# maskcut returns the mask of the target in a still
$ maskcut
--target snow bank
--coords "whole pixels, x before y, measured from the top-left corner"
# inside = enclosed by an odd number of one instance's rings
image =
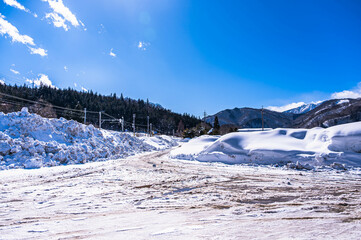
[[[260,132],[240,132],[227,134],[221,137],[207,136],[203,136],[199,138],[193,139],[174,150],[169,154],[173,158],[213,162],[213,161],[231,164],[245,163],[264,164],[276,164],[287,165],[294,168],[303,168],[310,169],[316,166],[329,166],[340,169],[344,168],[346,165],[358,167],[361,167],[361,122],[356,122],[332,127],[325,129],[321,128],[305,129],[275,129],[270,131]]]
[[[158,135],[150,137],[148,136],[143,136],[139,138],[145,143],[153,147],[157,150],[162,150],[167,149],[174,146],[177,146],[179,141],[181,141],[181,139],[164,135]]]
[[[158,136],[149,138],[145,137],[137,138],[128,133],[123,133],[97,129],[91,125],[84,125],[72,120],[70,121],[63,118],[57,119],[47,119],[35,114],[30,114],[25,107],[21,112],[10,113],[8,114],[0,113],[0,170],[15,168],[39,168],[45,166],[54,166],[62,164],[74,164],[109,159],[123,158],[140,152],[165,149],[177,145],[177,140],[167,136]]]

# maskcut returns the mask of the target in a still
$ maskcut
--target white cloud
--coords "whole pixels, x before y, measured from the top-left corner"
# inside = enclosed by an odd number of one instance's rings
[[[27,9],[21,4],[15,0],[3,0],[4,3],[10,6],[17,8],[26,12],[30,13],[31,12]]]
[[[68,71],[68,70],[67,66],[64,66],[64,69],[67,73]]]
[[[10,71],[17,75],[21,73],[20,72],[13,69],[10,69]]]
[[[282,112],[292,109],[299,107],[305,104],[304,102],[295,102],[297,103],[293,103],[282,106],[276,107],[278,106],[270,106],[265,109],[268,109],[273,111]]]
[[[331,98],[334,99],[351,98],[361,98],[361,82],[359,82],[357,86],[353,89],[349,90],[345,90],[340,92],[336,92],[331,95]]]
[[[116,57],[116,55],[113,51],[113,47],[110,51],[109,55],[113,57]]]
[[[28,9],[26,8],[21,4],[15,0],[3,0],[4,3],[8,5],[16,8],[31,14],[36,18],[39,16],[35,13],[33,13]]]
[[[0,84],[3,85],[5,85],[5,79],[3,78],[0,79]]]
[[[0,34],[2,35],[9,36],[12,40],[12,42],[19,42],[23,44],[28,45],[34,46],[35,44],[33,39],[29,36],[20,34],[17,28],[7,21],[6,21],[4,16],[0,13]]]
[[[325,98],[330,99],[335,99],[354,98],[361,98],[361,82],[359,82],[357,86],[354,88],[350,90],[344,90],[340,92],[336,92]],[[278,106],[270,106],[266,108],[273,111],[282,112],[295,108],[299,107],[305,104],[304,102],[296,102],[294,103],[293,103],[282,106],[276,107]],[[322,102],[324,101],[315,101],[310,103],[317,104]]]
[[[46,56],[47,54],[45,49],[39,48],[29,47],[32,46],[36,46],[33,39],[29,36],[20,34],[17,28],[13,25],[7,21],[6,21],[4,16],[0,13],[0,33],[2,36],[9,37],[11,38],[12,42],[18,42],[28,46],[31,54],[38,54],[42,56]]]
[[[71,25],[75,27],[83,26],[84,30],[86,30],[86,29],[83,23],[79,20],[76,17],[64,4],[62,0],[42,0],[43,2],[47,2],[52,10],[54,11],[50,13],[47,13],[45,17],[48,19],[50,19],[53,23],[55,27],[62,27],[66,31],[70,28],[70,24]]]
[[[77,87],[77,83],[74,82],[74,86]]]
[[[46,50],[42,48],[35,48],[29,47],[31,55],[32,54],[37,54],[43,57],[46,56],[47,56],[47,50]]]
[[[47,13],[45,17],[48,19],[49,19],[53,22],[54,26],[59,28],[62,27],[63,27],[65,31],[68,31],[69,27],[68,26],[65,22],[65,19],[60,16],[56,13]]]
[[[34,79],[26,79],[26,83],[27,82],[31,84],[34,84],[36,86],[40,86],[42,85],[51,87],[56,88],[52,83],[48,76],[44,74],[40,74],[39,73],[38,78]]]
[[[139,41],[137,46],[138,48],[139,49],[144,51],[148,49],[146,48],[151,45],[149,44],[151,43],[147,42]]]
[[[81,86],[82,91],[87,92],[89,91],[85,88],[83,87],[82,87]]]

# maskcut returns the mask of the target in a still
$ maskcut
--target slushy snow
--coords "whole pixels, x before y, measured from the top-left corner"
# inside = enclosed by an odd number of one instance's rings
[[[6,114],[0,112],[0,170],[15,168],[38,168],[46,166],[52,166],[83,163],[109,159],[115,159],[122,158],[142,152],[165,149],[177,145],[176,139],[167,136],[141,137],[135,137],[131,134],[105,130],[100,130],[91,125],[85,125],[72,120],[67,120],[63,118],[57,119],[47,119],[35,114],[30,114],[25,107],[21,112],[17,112]]]
[[[173,158],[211,162],[221,162],[231,164],[245,163],[256,164],[266,164],[287,165],[293,168],[303,168],[310,169],[314,167],[330,166],[334,168],[343,169],[347,166],[361,167],[361,122],[357,122],[330,127],[326,129],[322,128],[304,129],[276,129],[269,131],[231,133],[220,137],[208,136],[204,136],[193,139],[174,150],[169,154]]]

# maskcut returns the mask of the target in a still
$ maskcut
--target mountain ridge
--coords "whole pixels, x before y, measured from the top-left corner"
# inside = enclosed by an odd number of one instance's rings
[[[308,112],[312,110],[324,102],[322,101],[315,103],[304,104],[298,107],[284,111],[282,112],[288,113],[299,114],[303,114]]]
[[[332,99],[317,103],[306,104],[294,109],[283,112],[278,112],[266,109],[263,109],[263,126],[266,128],[303,128],[324,127],[328,127],[346,123],[361,121],[361,98],[355,99],[346,98],[344,99]],[[258,128],[262,127],[262,109],[251,108],[247,107],[241,108],[237,108],[230,109],[226,109],[205,118],[206,122],[212,125],[217,115],[220,125],[229,125],[230,127],[245,128]]]

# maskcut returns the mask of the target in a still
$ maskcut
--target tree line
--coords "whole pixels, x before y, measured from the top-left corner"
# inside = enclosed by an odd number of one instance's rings
[[[90,90],[89,92],[75,90],[70,88],[64,89],[53,88],[44,85],[36,88],[31,88],[25,85],[21,86],[0,84],[0,93],[3,93],[22,98],[38,102],[33,104],[18,99],[14,102],[16,100],[4,96],[0,96],[2,102],[0,110],[3,112],[19,111],[22,106],[29,106],[30,111],[46,117],[53,117],[71,119],[81,122],[84,122],[84,115],[79,111],[72,111],[71,109],[84,110],[96,112],[103,111],[117,119],[124,117],[125,122],[133,122],[133,114],[136,114],[136,125],[146,128],[147,116],[149,116],[149,121],[152,123],[153,129],[157,130],[162,133],[169,134],[177,130],[179,124],[181,121],[185,128],[190,128],[194,127],[201,122],[200,118],[194,116],[186,113],[182,114],[176,113],[157,104],[151,103],[148,99],[145,101],[141,99],[135,100],[122,95],[118,96],[114,93],[107,96],[99,94]],[[103,122],[102,128],[117,130],[121,129],[120,124],[116,124],[109,122]],[[99,122],[97,114],[89,114],[87,117],[87,123],[92,124],[97,126]],[[70,110],[52,108],[51,105],[58,106],[70,109]]]

